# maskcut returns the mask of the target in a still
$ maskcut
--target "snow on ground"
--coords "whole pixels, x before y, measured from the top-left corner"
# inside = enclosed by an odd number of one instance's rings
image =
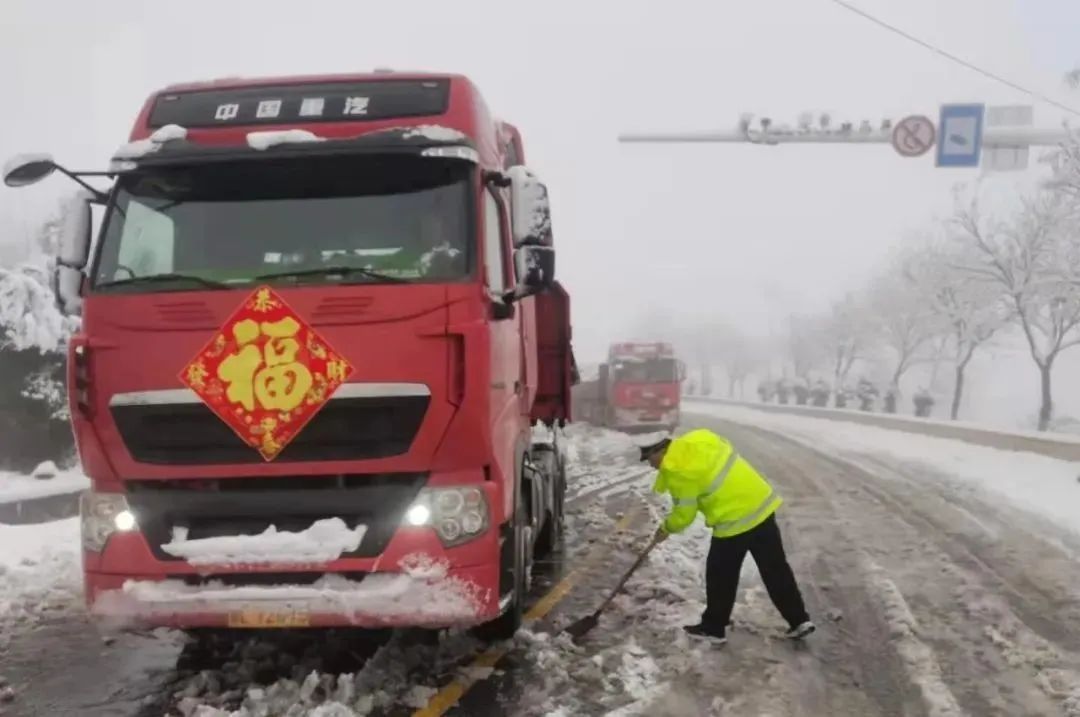
[[[648,467],[638,461],[639,454],[631,435],[601,429],[585,424],[574,424],[565,430],[565,445],[567,460],[567,498],[571,501],[608,487],[619,486],[629,478],[637,477],[644,481],[651,472]]]
[[[89,480],[79,469],[75,468],[57,473],[53,478],[41,479],[10,472],[0,472],[0,503],[7,503],[81,491],[89,487]]]
[[[241,564],[273,563],[278,564],[323,563],[338,559],[344,553],[358,550],[367,528],[363,525],[350,529],[343,520],[337,517],[315,521],[309,528],[299,532],[280,531],[273,524],[260,534],[217,537],[188,540],[186,527],[174,528],[172,541],[161,546],[164,551],[197,566],[227,566]]]
[[[10,625],[31,623],[46,612],[56,609],[81,610],[82,578],[79,551],[79,518],[72,518],[43,524],[13,526],[0,524],[0,654]]]
[[[1015,505],[1049,518],[1062,528],[1080,533],[1080,466],[1070,462],[1025,452],[1001,450],[960,441],[832,420],[766,412],[736,406],[712,404],[695,404],[694,410],[707,415],[780,432],[810,447],[854,457],[884,455],[907,464],[928,466],[927,476],[936,477],[942,474],[960,479],[976,487],[999,494]]]

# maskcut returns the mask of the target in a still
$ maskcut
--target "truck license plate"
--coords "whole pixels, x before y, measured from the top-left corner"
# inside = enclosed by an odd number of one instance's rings
[[[232,612],[228,616],[228,627],[233,628],[264,629],[269,628],[291,628],[308,627],[310,623],[310,615],[305,612],[273,612],[253,610]]]

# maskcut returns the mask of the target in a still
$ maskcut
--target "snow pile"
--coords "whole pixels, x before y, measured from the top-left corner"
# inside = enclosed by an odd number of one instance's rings
[[[55,478],[60,472],[54,461],[44,461],[37,466],[32,472],[31,474],[35,479],[44,480]]]
[[[317,520],[313,525],[301,532],[279,531],[273,524],[260,534],[217,537],[187,540],[187,529],[174,527],[172,541],[161,546],[164,551],[197,566],[226,566],[242,564],[298,564],[325,563],[339,558],[343,553],[352,552],[359,548],[367,529],[364,524],[350,529],[340,517]]]
[[[187,139],[187,130],[179,125],[171,124],[157,129],[147,138],[126,143],[118,148],[113,154],[113,159],[137,159],[159,150],[163,144],[171,141]]]
[[[912,477],[918,476],[928,480],[939,480],[942,474],[959,479],[973,486],[999,494],[1009,503],[1044,516],[1064,528],[1080,533],[1077,507],[1080,495],[1076,464],[1027,452],[1001,450],[959,441],[825,419],[770,413],[740,407],[719,405],[696,405],[694,410],[716,417],[780,432],[814,449],[855,459],[882,454],[908,465],[923,465],[930,469],[925,471],[904,471]]]
[[[355,624],[376,624],[407,617],[421,624],[442,624],[446,622],[467,622],[475,619],[486,597],[475,584],[455,577],[425,578],[402,573],[374,573],[357,582],[339,575],[329,574],[308,585],[241,586],[229,587],[216,580],[200,585],[189,585],[177,580],[152,581],[128,580],[120,591],[102,592],[92,609],[98,615],[122,618],[130,615],[167,613],[182,614],[225,609],[237,611],[250,610],[305,611],[316,614],[324,613],[343,614]]]
[[[26,627],[35,623],[44,614],[64,610],[74,613],[82,611],[82,575],[80,567],[79,518],[71,518],[60,521],[22,526],[0,525],[0,639],[0,655],[4,652],[5,639],[12,634],[14,624]]]
[[[406,130],[403,135],[404,139],[420,138],[443,142],[451,142],[466,140],[466,135],[458,130],[438,125],[420,125]]]
[[[344,671],[334,665],[332,656],[343,648],[350,654],[364,650],[363,636],[349,635],[347,645],[339,645],[336,636],[315,643],[297,659],[267,640],[279,637],[256,638],[235,648],[220,670],[206,670],[193,675],[174,695],[174,713],[191,717],[265,717],[272,714],[294,717],[362,717],[372,714],[391,714],[424,707],[438,688],[439,676],[452,673],[481,647],[477,642],[463,633],[453,633],[446,636],[435,646],[412,643],[404,633],[398,633],[377,645],[373,654],[360,656],[361,664],[346,665]],[[257,672],[279,674],[267,687],[251,686],[251,676]]]
[[[326,138],[320,137],[309,131],[297,129],[271,130],[249,132],[246,136],[247,144],[253,149],[262,151],[278,145],[292,144],[304,144],[322,142]]]
[[[36,349],[42,353],[59,351],[78,323],[75,319],[62,315],[56,306],[55,298],[43,268],[30,264],[24,264],[14,269],[0,268],[0,348],[12,348],[16,350]]]
[[[77,468],[58,471],[52,477],[46,480],[14,473],[0,471],[0,503],[8,503],[82,491],[89,487],[91,481]],[[8,545],[0,540],[0,553],[7,552]],[[4,556],[0,554],[0,561]],[[56,468],[55,463],[52,468]]]

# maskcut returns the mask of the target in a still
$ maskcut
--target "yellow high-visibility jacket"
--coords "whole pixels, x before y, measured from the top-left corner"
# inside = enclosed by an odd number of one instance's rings
[[[730,537],[744,533],[758,526],[776,512],[783,501],[769,484],[748,462],[741,458],[727,440],[707,429],[698,429],[671,440],[652,490],[658,493],[670,493],[675,504],[662,525],[667,533],[681,533],[693,523],[699,511],[704,514],[706,523],[712,530],[715,537]]]

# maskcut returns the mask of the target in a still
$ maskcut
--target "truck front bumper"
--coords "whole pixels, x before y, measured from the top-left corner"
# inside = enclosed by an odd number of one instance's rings
[[[445,627],[477,624],[496,618],[500,611],[497,594],[498,570],[495,564],[452,569],[430,575],[399,573],[339,574],[328,572],[313,582],[236,585],[214,580],[212,576],[195,584],[176,579],[161,579],[155,576],[122,576],[86,573],[87,598],[92,615],[110,622],[179,628],[222,628],[385,627]]]
[[[471,542],[445,550],[431,529],[402,527],[379,558],[345,558],[318,565],[267,565],[198,569],[182,561],[163,562],[155,558],[140,532],[113,535],[102,554],[84,553],[85,596],[91,615],[110,623],[179,628],[353,627],[445,627],[474,625],[494,619],[503,611],[499,601],[499,545],[497,528],[491,528]]]

